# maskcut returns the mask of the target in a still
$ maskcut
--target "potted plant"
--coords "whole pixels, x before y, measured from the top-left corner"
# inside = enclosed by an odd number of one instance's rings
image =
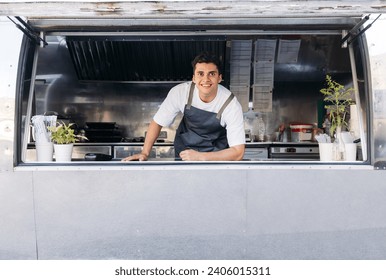
[[[350,105],[354,104],[351,96],[354,90],[353,88],[345,88],[345,86],[333,80],[330,75],[326,75],[326,79],[327,87],[320,90],[320,91],[324,96],[324,101],[328,104],[325,107],[329,113],[329,117],[331,122],[330,136],[334,136],[335,130],[339,129],[343,129],[349,127],[345,119]]]
[[[348,124],[346,121],[346,116],[348,112],[350,105],[355,104],[351,97],[354,90],[353,88],[347,88],[343,85],[333,80],[330,75],[326,75],[326,81],[327,87],[320,90],[324,97],[324,101],[326,102],[325,109],[327,109],[328,115],[331,123],[330,132],[330,136],[334,138],[337,144],[336,151],[336,159],[340,160],[345,158],[344,153],[345,150],[341,135],[342,130],[347,130]]]
[[[54,150],[56,162],[67,162],[71,161],[72,156],[73,144],[81,139],[87,139],[86,137],[75,134],[75,130],[71,127],[75,124],[72,123],[66,124],[63,122],[59,122],[57,126],[53,127],[49,127],[51,134],[51,139],[54,144]]]

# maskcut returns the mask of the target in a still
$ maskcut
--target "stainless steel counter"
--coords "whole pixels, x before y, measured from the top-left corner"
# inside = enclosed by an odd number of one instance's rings
[[[318,144],[314,142],[247,142],[245,151],[244,161],[248,161],[291,160],[319,160],[319,155]],[[121,142],[116,143],[75,143],[72,157],[73,161],[82,161],[87,153],[97,153],[110,155],[113,157],[113,161],[119,161],[123,158],[141,152],[143,144],[137,142],[133,143]],[[152,149],[149,159],[156,161],[170,161],[174,160],[174,147],[172,142],[164,142],[162,143],[155,143]],[[28,147],[28,151],[27,162],[32,162],[36,161],[36,153],[34,145],[31,143]]]
[[[273,159],[300,160],[308,160],[313,159],[318,160],[319,158],[318,144],[314,142],[248,142],[246,145],[244,160],[257,161]],[[128,156],[141,152],[143,144],[137,142],[133,143],[121,142],[116,143],[75,143],[73,152],[72,159],[78,161],[84,159],[87,153],[99,153],[113,156],[113,159],[117,161]],[[155,143],[152,149],[149,159],[162,160],[169,160],[174,159],[174,148],[173,143],[167,142]],[[28,147],[28,151],[27,162],[32,162],[36,160],[36,153],[34,145],[30,144]]]

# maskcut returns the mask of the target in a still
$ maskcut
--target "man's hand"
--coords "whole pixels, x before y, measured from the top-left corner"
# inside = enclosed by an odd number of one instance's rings
[[[152,120],[148,128],[143,147],[141,153],[130,156],[123,159],[121,160],[124,161],[144,161],[148,160],[148,157],[157,138],[158,137],[161,130],[162,126],[158,125],[154,120]]]
[[[183,161],[197,161],[204,160],[201,157],[202,153],[199,152],[191,149],[186,149],[188,150],[181,151],[179,155]]]
[[[148,158],[148,156],[142,153],[138,154],[135,154],[133,155],[122,159],[121,161],[146,161]]]

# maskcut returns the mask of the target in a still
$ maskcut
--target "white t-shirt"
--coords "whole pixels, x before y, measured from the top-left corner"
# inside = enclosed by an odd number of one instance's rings
[[[170,126],[179,112],[184,112],[185,105],[187,104],[191,82],[187,82],[175,86],[170,90],[167,96],[161,105],[158,111],[153,118],[156,123],[164,127]],[[235,97],[228,105],[223,112],[220,124],[227,129],[227,139],[230,147],[242,144],[245,144],[245,134],[242,108],[236,97]],[[195,87],[193,95],[192,106],[210,112],[217,113],[220,109],[231,93],[230,91],[221,85],[218,85],[218,91],[216,97],[211,102],[207,103],[203,102],[199,97],[197,86]]]

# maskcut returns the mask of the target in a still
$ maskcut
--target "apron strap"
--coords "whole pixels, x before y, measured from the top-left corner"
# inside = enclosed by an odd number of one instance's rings
[[[217,119],[220,119],[222,114],[225,109],[233,99],[235,97],[233,93],[231,93],[227,100],[225,102],[222,106],[218,112],[216,116]],[[195,86],[195,83],[193,82],[192,81],[189,92],[188,101],[186,105],[186,108],[189,110],[192,104],[193,94]]]
[[[216,116],[217,119],[220,119],[222,114],[225,109],[233,99],[235,97],[233,93],[231,93],[231,94],[225,102],[218,112]]]
[[[195,88],[195,84],[196,83],[192,82],[190,88],[189,94],[188,101],[186,105],[187,105],[187,109],[190,109],[192,103],[194,88]]]

